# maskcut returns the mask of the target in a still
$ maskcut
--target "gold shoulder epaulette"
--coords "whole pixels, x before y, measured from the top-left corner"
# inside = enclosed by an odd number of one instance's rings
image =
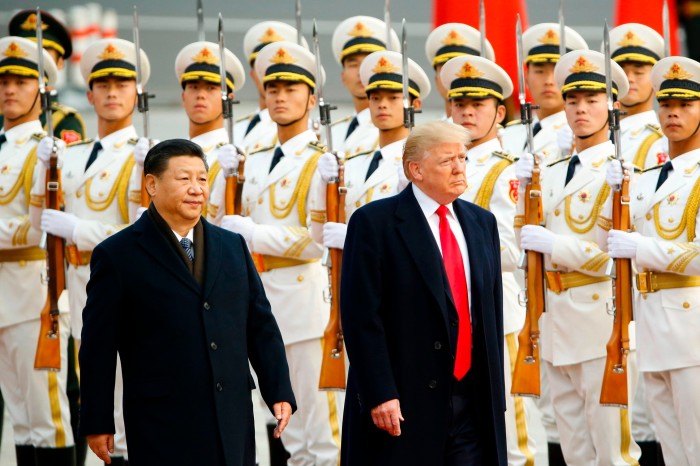
[[[652,131],[656,133],[660,136],[663,136],[663,132],[661,131],[660,126],[652,124],[647,124],[646,127],[647,128]]]
[[[555,165],[561,162],[568,161],[570,158],[571,160],[572,155],[567,155],[569,156],[562,157],[558,159],[547,165],[547,167],[550,167]]]
[[[63,104],[58,102],[53,102],[52,105],[52,110],[55,111],[59,111],[66,115],[74,114],[78,114],[78,110],[72,107]]]
[[[235,119],[235,123],[238,123],[243,121],[252,119],[254,116],[256,112],[252,112],[248,114],[237,118]]]
[[[509,161],[512,163],[516,161],[517,159],[515,156],[505,151],[493,151],[493,155],[498,157]]]
[[[228,142],[222,142],[224,141],[217,143],[215,147],[217,149],[221,148],[223,146],[228,144]]]
[[[88,144],[92,143],[94,140],[90,138],[86,138],[88,139],[81,140],[67,144],[67,147],[71,147],[76,146]]]
[[[272,144],[266,146],[262,146],[254,149],[249,152],[248,155],[252,155],[258,153],[267,151],[274,148],[276,146],[276,142]]]
[[[507,123],[505,126],[508,127],[516,125],[522,124],[522,121],[519,119],[515,120],[513,120]]]
[[[46,138],[46,134],[42,132],[43,133],[35,133],[31,135],[32,139],[34,139],[38,141],[41,141],[45,136]]]
[[[136,145],[139,139],[140,138],[131,138],[126,142],[132,145]]]
[[[328,151],[328,147],[320,142],[321,141],[310,141],[308,145],[310,147],[315,150],[320,151],[326,152]]]
[[[659,169],[663,167],[663,164],[659,164],[661,165],[656,165],[642,170],[642,173],[648,172],[654,170]]]
[[[346,155],[346,156],[344,160],[347,161],[348,161],[359,156],[366,155],[372,153],[373,151],[374,150],[370,149],[369,150],[357,152],[352,154]]]
[[[340,119],[333,122],[331,122],[331,127],[344,122],[348,121],[352,119],[352,115],[349,115],[345,117]]]

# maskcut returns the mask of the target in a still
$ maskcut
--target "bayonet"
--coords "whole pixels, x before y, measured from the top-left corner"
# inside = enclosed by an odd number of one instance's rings
[[[608,107],[609,120],[609,124],[613,142],[615,147],[615,158],[622,164],[620,142],[620,111],[614,107],[612,71],[609,30],[607,22],[605,20],[604,29],[604,38],[603,43],[605,59],[606,94]]]
[[[664,48],[664,56],[666,57],[671,56],[671,40],[669,14],[668,5],[667,0],[664,0],[663,4],[662,13],[663,30]]]
[[[197,21],[198,41],[205,41],[204,19],[203,8],[203,4],[202,0],[197,0],[196,13],[197,17]]]
[[[38,48],[37,62],[39,90],[42,110],[46,115],[47,136],[53,137],[53,122],[51,104],[51,92],[46,88],[45,75],[45,69],[43,49],[43,28],[41,12],[38,6],[36,9],[36,37]],[[57,149],[55,144],[53,149]]]
[[[559,13],[559,48],[560,56],[566,55],[566,35],[565,31],[564,10],[564,0],[560,0]]]
[[[409,94],[409,71],[407,49],[407,42],[406,21],[403,17],[402,24],[401,49],[402,59],[402,90],[404,113],[404,126],[410,130],[412,129],[415,123],[414,118],[415,111],[411,104]]]
[[[302,46],[302,21],[301,4],[301,0],[295,0],[295,15],[297,34],[297,44]]]
[[[391,0],[385,0],[384,13],[384,20],[386,28],[386,50],[392,50],[392,40],[391,27],[390,10],[390,6]]]
[[[532,125],[532,110],[537,107],[526,101],[525,83],[524,76],[524,50],[522,38],[522,28],[519,13],[516,18],[516,42],[517,60],[518,82],[518,92],[521,114],[521,123],[526,127],[527,140],[527,151],[531,153],[534,151],[534,139]],[[537,157],[534,162],[537,163]]]
[[[156,97],[153,95],[149,95],[143,88],[143,72],[141,58],[141,53],[139,31],[139,22],[137,8],[138,7],[134,6],[133,13],[133,38],[135,50],[135,61],[136,83],[136,88],[138,100],[138,111],[142,113],[143,121],[143,137],[149,138],[149,104],[148,102],[150,97]]]
[[[222,111],[228,137],[229,143],[234,145],[233,118],[233,100],[230,96],[227,86],[227,81],[225,55],[224,31],[223,26],[223,18],[221,13],[219,13],[218,20],[218,35],[219,57],[219,67],[222,105]]]
[[[321,59],[319,38],[317,28],[316,20],[314,17],[313,24],[313,28],[312,32],[313,38],[314,53],[316,60],[316,91],[318,98],[318,102],[320,118],[320,124],[324,127],[326,138],[326,144],[330,152],[333,152],[331,121],[331,111],[337,108],[336,106],[332,106],[325,102],[323,88],[323,71]]]
[[[480,0],[479,5],[479,21],[480,43],[480,55],[486,59],[487,54],[486,49],[486,16],[485,11],[484,0]]]

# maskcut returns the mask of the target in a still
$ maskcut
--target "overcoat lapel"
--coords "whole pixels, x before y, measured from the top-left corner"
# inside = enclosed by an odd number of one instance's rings
[[[212,227],[213,226],[202,217],[201,222],[204,228],[205,248],[205,263],[204,300],[208,297],[211,292],[214,285],[221,265],[222,255],[222,247],[223,239],[220,231]]]
[[[485,248],[488,243],[492,239],[483,237],[483,226],[475,227],[477,220],[473,212],[469,210],[465,204],[456,200],[453,205],[456,216],[461,226],[467,245],[468,255],[468,259],[471,265],[470,270],[471,295],[472,299],[469,305],[471,311],[472,325],[477,321],[483,321],[481,314],[481,306],[476,302],[479,295],[479,290],[483,289],[484,269],[487,260],[484,254]]]

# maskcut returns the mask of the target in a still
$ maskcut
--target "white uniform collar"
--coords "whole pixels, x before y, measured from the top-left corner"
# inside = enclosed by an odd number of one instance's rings
[[[280,145],[282,149],[285,156],[295,155],[296,153],[300,152],[311,142],[317,141],[316,135],[314,131],[309,129],[293,137],[284,143]]]
[[[630,129],[643,127],[648,124],[658,125],[658,119],[655,111],[651,110],[626,117],[620,121],[620,128],[622,132],[626,131]]]
[[[369,123],[367,122],[371,123],[371,115],[370,110],[371,109],[367,108],[357,113],[355,116],[357,119],[359,125],[363,125]]]
[[[103,150],[108,148],[115,144],[128,139],[136,138],[138,137],[135,129],[133,125],[129,126],[109,134],[103,138],[96,137],[95,140],[101,142]]]
[[[555,126],[560,125],[564,122],[566,122],[566,116],[565,111],[561,111],[553,114],[546,117],[541,120],[536,120],[539,121],[543,130]]]
[[[496,137],[476,146],[467,150],[467,159],[471,161],[476,161],[481,158],[486,154],[490,154],[495,151],[499,151],[503,149],[498,138]]]
[[[207,147],[221,143],[228,143],[228,134],[226,129],[222,127],[199,135],[192,138],[191,137],[191,141],[203,148]]]
[[[16,126],[4,132],[8,142],[14,143],[17,139],[18,140],[25,138],[29,135],[37,133],[44,133],[40,120],[33,120]]]
[[[676,157],[671,160],[672,165],[674,171],[681,172],[691,168],[696,165],[700,162],[700,149],[696,149],[691,151],[690,151]]]
[[[405,138],[398,141],[389,144],[378,149],[381,151],[383,161],[384,160],[392,160],[396,158],[401,158],[403,153],[404,146],[406,141]]]
[[[589,168],[599,161],[602,156],[606,157],[615,154],[615,148],[612,142],[608,140],[604,142],[584,150],[578,154],[581,165]]]

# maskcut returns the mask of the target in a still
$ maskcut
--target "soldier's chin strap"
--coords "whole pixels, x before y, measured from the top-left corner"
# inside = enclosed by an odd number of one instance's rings
[[[190,118],[189,119],[190,122],[196,125],[201,126],[207,125],[223,116],[223,112],[222,112],[218,114],[218,115],[211,119],[200,123],[195,121]]]
[[[307,120],[308,118],[309,110],[309,106],[308,106],[310,98],[312,94],[310,92],[307,98],[307,103],[306,110],[301,117],[286,124],[278,123],[276,124],[282,127],[286,127],[291,126],[306,118]]]
[[[37,91],[34,101],[32,105],[28,110],[28,111],[24,113],[13,119],[11,120],[19,120],[30,114],[32,112],[36,105],[41,99],[39,98],[40,94],[40,91]],[[4,119],[9,120],[6,115]],[[47,135],[50,136],[54,136],[52,135]]]
[[[638,106],[642,105],[646,103],[651,99],[654,94],[654,92],[653,87],[647,98],[641,101],[635,103],[629,104],[623,104],[620,100],[620,104],[625,108],[634,108]]]
[[[498,116],[498,109],[499,103],[497,103],[496,106],[496,111],[494,115],[494,117],[488,131],[482,136],[478,138],[472,138],[470,142],[470,146],[478,145],[481,140],[485,138],[488,134],[490,134],[496,123],[496,120]]]
[[[608,125],[608,122],[606,118],[606,121],[600,129],[590,134],[583,136],[576,136],[577,138],[582,139],[587,139],[595,135],[604,130],[605,130]]]

